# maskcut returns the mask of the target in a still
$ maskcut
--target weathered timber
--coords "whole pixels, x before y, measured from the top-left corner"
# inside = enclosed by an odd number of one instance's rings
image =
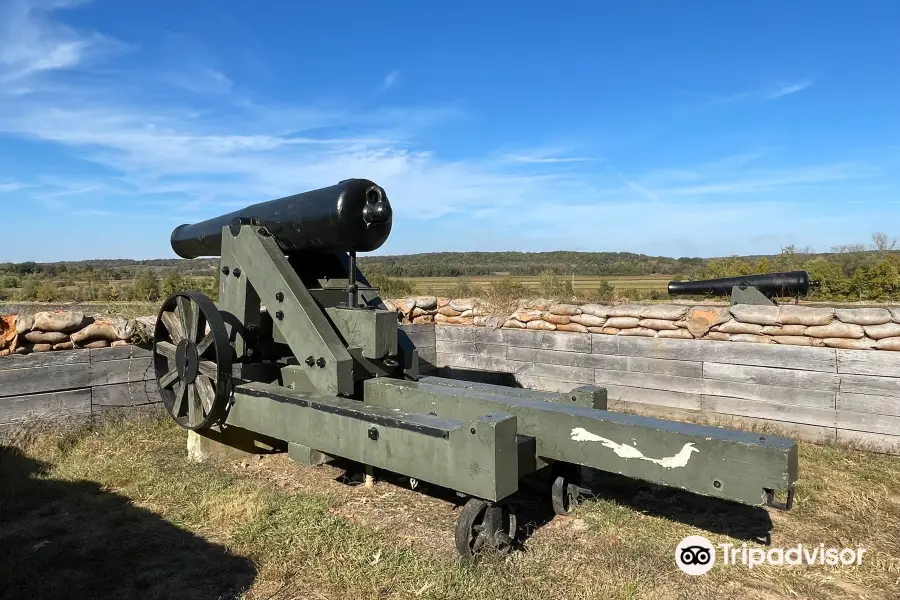
[[[89,363],[80,363],[60,364],[50,367],[40,367],[4,370],[0,372],[0,398],[6,397],[91,387],[91,371]],[[86,358],[88,351],[84,350]]]
[[[90,361],[90,350],[84,349],[75,350],[35,353],[24,355],[14,355],[3,357],[0,361],[0,371],[16,369],[23,369],[72,364],[81,363],[86,363]]]
[[[76,389],[72,390],[22,395],[8,396],[0,399],[0,424],[6,424],[23,421],[30,418],[51,419],[63,418],[78,415],[89,415],[91,411],[91,389]]]
[[[611,336],[593,334],[592,353],[610,353],[610,343],[603,341],[598,342],[597,338],[609,337],[615,340],[615,354],[629,356],[696,361],[705,361],[743,365],[778,367],[812,371],[836,372],[836,358],[834,349],[785,346],[772,344],[759,344],[739,342],[696,341],[688,340]]]
[[[492,358],[507,359],[507,346],[503,345],[487,344],[477,342],[474,344],[475,348],[475,355]]]
[[[560,332],[539,332],[539,347],[546,350],[555,350],[571,352],[583,352],[587,353],[591,352],[591,335],[586,333]]]
[[[844,374],[874,375],[879,376],[900,377],[900,353],[887,351],[883,352],[877,352],[862,350],[837,350],[837,372]]]
[[[468,326],[456,326],[434,325],[436,341],[461,342],[474,342],[477,328]]]
[[[764,367],[705,362],[703,366],[702,378],[740,383],[835,392],[840,388],[842,378],[836,374],[830,373],[804,371],[788,368]]]
[[[858,394],[865,394],[879,396],[888,396],[896,398],[900,398],[900,378],[875,376],[876,375],[854,375],[844,374],[840,376],[840,392]]]
[[[90,362],[98,362],[129,359],[132,358],[150,358],[152,355],[152,351],[135,345],[127,345],[127,346],[93,349],[90,350]]]
[[[643,404],[685,409],[699,410],[701,405],[701,394],[675,391],[603,384],[607,390],[608,396],[611,401]]]
[[[871,395],[854,393],[839,392],[837,395],[837,401],[836,408],[840,410],[856,412],[872,413],[885,415],[900,416],[900,397],[896,396]]]
[[[611,385],[671,391],[699,394],[704,392],[704,380],[700,378],[681,377],[619,371],[612,371],[598,369],[594,370],[594,382],[599,385]]]
[[[828,409],[833,409],[835,405],[835,396],[836,392],[819,390],[746,383],[708,379],[702,379],[703,394],[717,396],[736,397],[782,404],[786,406],[803,406]]]
[[[673,375],[688,377],[702,377],[702,363],[698,362],[633,357],[548,350],[529,348],[508,347],[506,358],[517,361],[613,370]]]
[[[158,402],[160,398],[156,381],[148,380],[95,386],[91,390],[92,406],[110,406],[123,407],[138,406]]]
[[[95,362],[90,364],[90,385],[98,386],[129,382],[138,382],[155,378],[150,357],[120,360],[115,360]]]
[[[836,427],[837,415],[835,409],[809,407],[754,400],[744,398],[703,395],[701,399],[701,409],[705,412],[713,412],[734,415],[767,419],[777,421],[826,427]]]
[[[593,369],[560,365],[551,365],[539,363],[521,363],[517,361],[506,361],[517,375],[526,376],[546,377],[569,381],[592,384],[595,382]]]
[[[475,355],[475,342],[462,342],[437,339],[435,345],[436,353],[448,354],[471,355]]]
[[[736,500],[754,505],[765,504],[763,488],[784,489],[797,477],[797,446],[790,440],[691,424],[667,422],[645,417],[550,403],[470,390],[455,390],[425,383],[372,378],[365,383],[365,402],[384,407],[392,406],[402,410],[431,411],[450,419],[499,410],[517,417],[519,434],[535,437],[537,456],[545,459],[560,460],[653,482],[662,483],[706,495]]]

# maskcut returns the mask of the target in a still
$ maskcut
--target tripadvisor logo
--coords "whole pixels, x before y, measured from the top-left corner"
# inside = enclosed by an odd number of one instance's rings
[[[682,571],[689,575],[703,575],[713,568],[716,558],[716,552],[711,542],[706,538],[702,536],[688,536],[682,540],[677,546],[675,552],[675,563]]]
[[[685,573],[691,575],[702,575],[710,571],[717,562],[717,553],[720,558],[720,564],[727,566],[742,564],[750,569],[763,565],[816,565],[841,566],[861,565],[866,548],[826,548],[824,544],[810,547],[801,544],[788,548],[774,548],[766,549],[748,547],[746,543],[739,547],[729,543],[723,543],[715,546],[704,536],[687,536],[677,545],[675,551],[675,564]]]

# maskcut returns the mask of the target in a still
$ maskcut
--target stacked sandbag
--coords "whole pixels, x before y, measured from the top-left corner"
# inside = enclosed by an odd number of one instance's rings
[[[547,331],[561,331],[611,335],[741,342],[857,349],[900,350],[900,308],[853,308],[841,309],[792,305],[776,306],[739,305],[733,306],[690,306],[678,304],[639,305],[635,304],[610,305],[562,303],[546,299],[520,300],[511,314],[504,314],[488,303],[476,298],[454,299],[428,296],[385,301],[387,308],[399,312],[402,322],[476,325],[483,327]]]
[[[87,317],[82,311],[47,311],[29,315],[21,315],[7,316],[0,319],[0,356],[5,356],[12,353],[21,354],[80,348],[99,348],[126,345],[133,338],[135,331],[135,323],[123,318],[101,318]]]

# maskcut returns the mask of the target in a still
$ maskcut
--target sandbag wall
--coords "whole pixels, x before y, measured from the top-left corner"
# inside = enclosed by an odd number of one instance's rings
[[[495,328],[567,332],[672,339],[724,341],[865,350],[900,350],[900,308],[836,308],[789,305],[775,306],[691,306],[670,304],[644,305],[629,304],[610,306],[594,304],[575,305],[538,300],[521,302],[515,311],[506,315],[489,303],[478,299],[455,299],[422,296],[386,301],[387,308],[398,311],[404,322],[419,324],[471,325]]]
[[[134,334],[134,322],[121,318],[102,319],[86,316],[82,311],[47,311],[29,315],[8,315],[0,317],[0,357],[44,352],[55,350],[70,350],[78,348],[95,349],[127,345]]]

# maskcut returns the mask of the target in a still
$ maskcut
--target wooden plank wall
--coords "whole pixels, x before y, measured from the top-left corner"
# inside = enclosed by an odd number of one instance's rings
[[[149,406],[160,402],[149,350],[134,346],[116,348],[72,350],[9,356],[0,359],[0,431],[30,417],[49,418],[88,416],[110,410]],[[428,372],[435,361],[435,331],[432,325],[404,325],[404,329],[419,351],[422,372]]]
[[[523,386],[563,392],[590,382],[607,388],[612,407],[671,418],[704,416],[717,423],[741,427],[744,423],[769,424],[808,441],[841,440],[864,442],[900,454],[900,352],[864,350],[846,350],[747,343],[668,339],[435,325],[435,365],[452,375],[453,368],[511,373]]]
[[[108,410],[146,406],[160,402],[149,351],[135,346],[126,346],[117,348],[71,350],[4,357],[0,362],[0,429],[5,429],[30,417],[49,418],[88,416]]]

